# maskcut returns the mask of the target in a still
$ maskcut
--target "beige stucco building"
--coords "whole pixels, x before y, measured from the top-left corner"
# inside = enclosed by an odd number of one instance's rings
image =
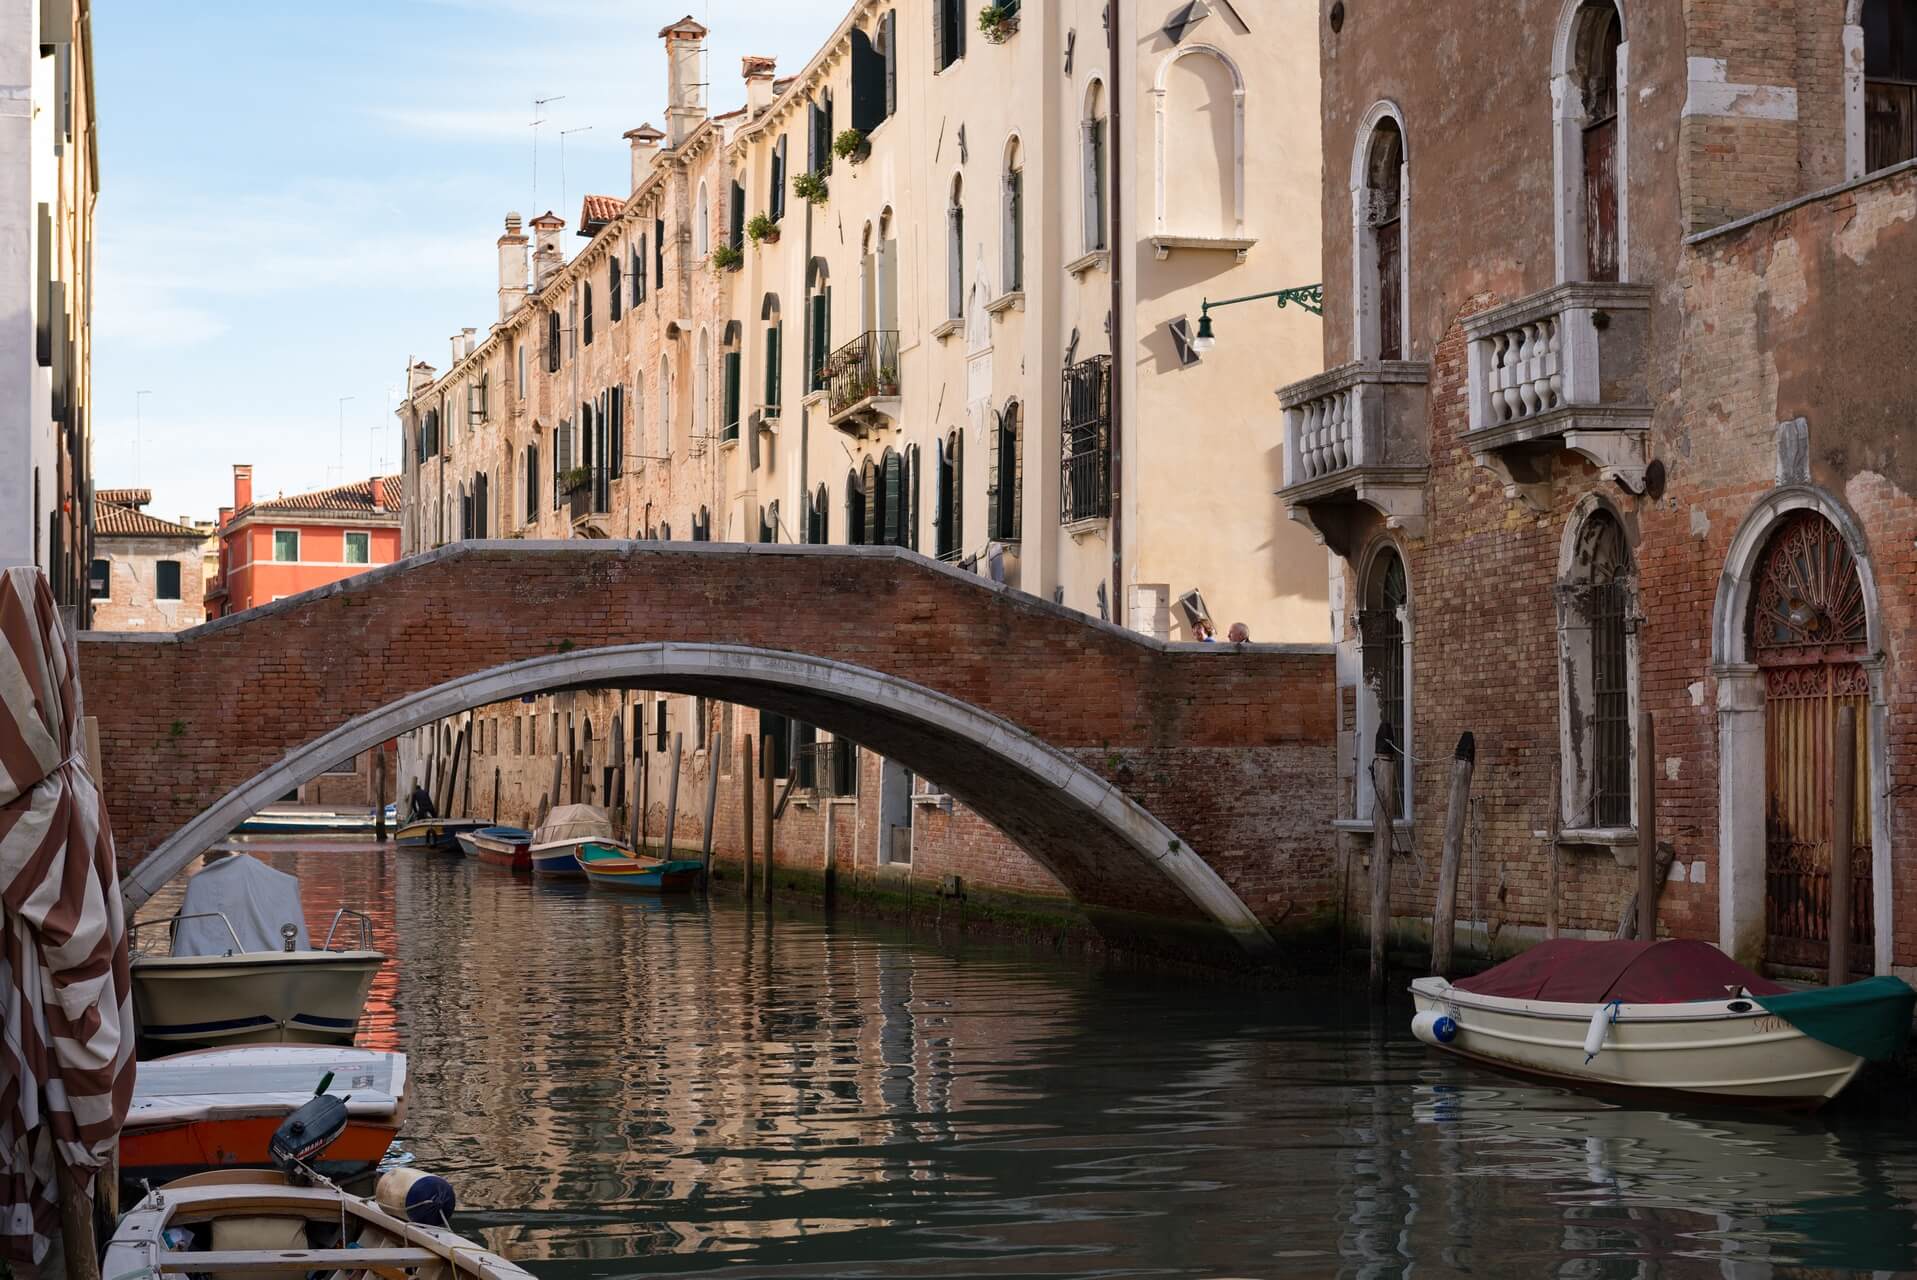
[[[1255,640],[1321,641],[1327,633],[1325,553],[1270,498],[1283,480],[1274,388],[1313,369],[1323,342],[1317,316],[1298,306],[1246,305],[1217,313],[1218,346],[1202,356],[1191,344],[1203,303],[1320,281],[1315,7],[1305,0],[1261,4],[1248,25],[1232,5],[1163,30],[1126,5],[1108,37],[1102,0],[1016,6],[988,31],[973,0],[859,0],[804,68],[780,80],[770,59],[744,60],[741,109],[714,118],[704,103],[704,28],[689,18],[664,30],[669,90],[663,128],[634,128],[629,193],[583,200],[578,233],[589,240],[568,262],[563,218],[508,216],[499,244],[499,315],[489,334],[455,334],[447,372],[409,360],[403,529],[408,552],[463,538],[589,537],[896,544],[972,568],[1021,590],[1172,640],[1194,639],[1198,618],[1247,623]],[[583,798],[615,803],[641,788],[623,769],[629,748],[663,746],[660,724],[684,733],[698,771],[712,749],[730,770],[735,713],[683,700],[604,693],[479,712],[467,776],[485,813],[497,771],[503,818],[525,819],[551,790],[556,756],[582,759]],[[844,791],[871,769],[879,797],[866,860],[912,859],[931,809],[961,827],[930,783],[838,759]],[[399,779],[444,777],[451,725],[403,744]],[[778,774],[814,750],[811,731],[760,718],[778,739]]]

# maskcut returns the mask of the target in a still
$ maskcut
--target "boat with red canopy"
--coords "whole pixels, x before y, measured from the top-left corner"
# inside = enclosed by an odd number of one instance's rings
[[[1738,964],[1708,943],[1684,940],[1651,942],[1551,940],[1474,977],[1453,983],[1437,976],[1418,979],[1410,986],[1416,1006],[1413,1034],[1431,1046],[1505,1067],[1596,1086],[1682,1093],[1713,1101],[1815,1108],[1844,1090],[1866,1061],[1892,1058],[1908,1039],[1917,992],[1899,978],[1879,977],[1838,987],[1792,991]]]

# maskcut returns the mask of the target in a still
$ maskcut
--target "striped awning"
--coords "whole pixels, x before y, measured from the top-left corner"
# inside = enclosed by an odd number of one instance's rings
[[[0,575],[0,999],[4,1001],[4,1039],[0,1043],[0,1257],[37,1265],[59,1227],[59,1168],[64,1163],[89,1190],[96,1171],[113,1156],[133,1092],[135,1032],[127,944],[112,838],[101,796],[81,754],[82,707],[73,647],[45,578],[33,567],[14,567]]]

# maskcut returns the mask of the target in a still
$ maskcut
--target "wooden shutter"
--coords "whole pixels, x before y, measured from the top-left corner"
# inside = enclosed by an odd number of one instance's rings
[[[1000,537],[1001,515],[1000,457],[1003,446],[1004,415],[996,412],[988,436],[987,511],[987,538],[996,538]]]
[[[934,0],[933,25],[933,49],[935,70],[941,70],[949,64],[945,53],[947,18],[947,8],[955,0]]]
[[[777,409],[782,405],[781,384],[781,364],[782,354],[781,327],[776,325],[766,329],[766,358],[764,402],[767,407]]]
[[[881,517],[880,506],[882,495],[878,468],[868,460],[864,475],[865,544],[874,545],[880,542]]]
[[[736,436],[740,425],[741,411],[741,371],[742,357],[739,351],[726,352],[724,359],[726,429],[728,433]]]
[[[1087,254],[1104,248],[1103,120],[1094,119],[1086,122],[1083,131],[1083,178],[1084,192],[1083,215],[1083,244]]]
[[[623,475],[624,447],[624,390],[622,386],[611,389],[611,415],[609,448],[610,454],[609,464],[611,477],[618,478]]]
[[[654,287],[663,289],[665,282],[665,219],[656,216],[654,232]]]
[[[949,234],[948,257],[948,273],[949,314],[953,318],[962,317],[964,308],[963,259],[963,205],[954,203],[948,211]]]
[[[532,444],[527,447],[526,473],[525,523],[536,522],[538,507],[538,482],[539,474],[538,445]]]
[[[808,144],[808,171],[817,173],[822,165],[819,144],[820,129],[819,124],[820,110],[817,101],[808,103],[807,122]]]
[[[854,28],[849,37],[851,52],[851,127],[869,135],[886,117],[886,61],[862,30]]]
[[[647,265],[648,249],[644,237],[641,237],[639,246],[634,250],[633,273],[634,302],[643,302],[647,293]]]
[[[902,510],[903,492],[901,459],[896,453],[887,453],[884,466],[884,503],[883,542],[887,545],[902,545]]]
[[[772,221],[777,222],[784,217],[786,200],[788,142],[787,135],[781,135],[772,150],[769,214]]]
[[[1007,293],[1022,289],[1022,172],[1012,169],[1006,174],[1004,182],[1004,241],[1002,249],[1004,264],[1004,276],[1002,287]]]
[[[829,291],[821,290],[812,296],[810,312],[811,349],[809,359],[809,388],[814,391],[823,389],[826,383],[824,372],[829,351]]]
[[[881,23],[883,49],[885,93],[884,108],[884,117],[889,119],[897,112],[897,10],[887,11]]]
[[[609,255],[608,266],[609,317],[612,322],[616,322],[621,318],[622,310],[621,271],[620,258],[616,252]]]
[[[746,193],[742,182],[734,180],[731,187],[730,220],[728,243],[736,251],[743,251],[745,240],[746,202]]]
[[[953,433],[953,476],[952,483],[953,505],[953,552],[955,556],[963,556],[965,546],[963,530],[964,437],[962,429]]]
[[[914,444],[909,451],[908,474],[909,501],[907,515],[907,541],[910,548],[915,551],[919,549],[920,506],[922,455],[920,447]]]
[[[585,345],[591,345],[593,340],[593,292],[590,282],[583,284],[583,340]]]

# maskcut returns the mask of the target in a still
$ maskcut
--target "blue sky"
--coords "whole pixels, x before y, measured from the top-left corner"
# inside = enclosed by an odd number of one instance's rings
[[[279,0],[94,0],[93,17],[102,168],[94,314],[94,470],[99,487],[134,485],[152,487],[155,515],[212,517],[231,492],[231,464],[253,462],[258,493],[301,492],[340,482],[354,480],[399,463],[393,409],[409,354],[445,368],[450,335],[497,318],[495,242],[507,209],[530,216],[550,206],[574,223],[583,193],[626,194],[630,181],[626,129],[665,117],[664,55],[657,30],[690,12],[709,27],[709,104],[719,112],[741,103],[740,56],[776,55],[782,74],[798,70],[844,15],[850,0],[355,0],[318,5]],[[532,101],[554,95],[541,134],[537,207],[533,195]],[[567,136],[562,208],[559,130],[585,130]]]

